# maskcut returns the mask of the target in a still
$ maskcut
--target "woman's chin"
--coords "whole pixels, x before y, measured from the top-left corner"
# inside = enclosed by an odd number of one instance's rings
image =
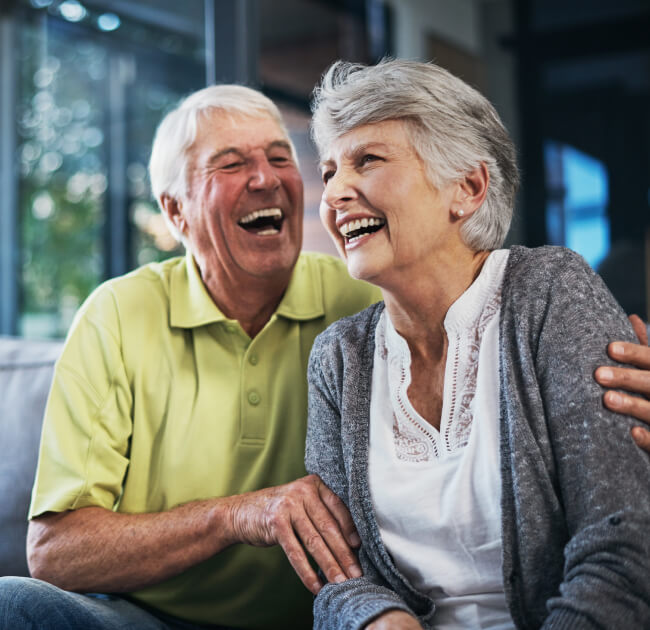
[[[346,259],[348,272],[351,277],[358,280],[362,280],[374,284],[378,284],[379,276],[379,269],[374,265],[368,264],[367,261],[355,261],[353,257],[347,256]]]

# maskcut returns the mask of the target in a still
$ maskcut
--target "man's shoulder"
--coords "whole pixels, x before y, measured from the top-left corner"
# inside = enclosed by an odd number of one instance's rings
[[[312,268],[320,278],[323,301],[327,316],[331,313],[335,316],[331,321],[356,313],[381,299],[381,294],[378,288],[366,282],[351,278],[344,263],[341,259],[327,254],[314,252],[302,252],[300,262]]]
[[[123,275],[108,280],[99,285],[91,294],[78,312],[77,317],[98,317],[102,319],[110,312],[115,312],[127,317],[133,313],[141,314],[154,308],[159,309],[162,304],[168,304],[169,298],[170,278],[175,269],[184,264],[184,259],[180,257],[174,257],[161,262],[149,263]]]

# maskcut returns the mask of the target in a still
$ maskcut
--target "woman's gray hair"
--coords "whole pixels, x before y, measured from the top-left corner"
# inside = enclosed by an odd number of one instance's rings
[[[322,157],[334,140],[358,126],[390,120],[403,120],[406,124],[413,147],[424,163],[429,180],[438,188],[460,179],[475,169],[482,161],[486,164],[490,179],[485,202],[462,226],[461,235],[466,245],[474,250],[491,250],[502,246],[511,222],[515,197],[519,182],[515,147],[493,106],[476,90],[442,68],[432,63],[386,59],[374,66],[338,61],[326,71],[319,86],[314,90],[312,105],[312,136]]]
[[[254,117],[270,116],[279,126],[285,134],[290,145],[293,158],[296,159],[295,149],[278,108],[270,99],[254,89],[238,85],[217,85],[204,88],[189,95],[162,119],[155,134],[149,166],[149,173],[152,192],[172,233],[180,241],[184,241],[178,230],[169,220],[161,204],[161,196],[165,194],[180,200],[185,198],[187,191],[187,173],[188,151],[195,141],[200,120],[215,110],[223,111],[227,115],[242,115]]]

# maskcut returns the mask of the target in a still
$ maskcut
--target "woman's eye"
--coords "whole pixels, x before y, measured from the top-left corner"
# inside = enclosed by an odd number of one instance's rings
[[[328,184],[326,183],[333,177],[334,173],[334,171],[330,170],[322,172],[322,179],[324,184]]]
[[[371,154],[366,154],[361,157],[360,162],[362,166],[373,162],[381,160],[382,159],[378,156]]]

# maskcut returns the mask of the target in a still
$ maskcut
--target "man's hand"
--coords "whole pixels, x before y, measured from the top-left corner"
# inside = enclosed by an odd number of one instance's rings
[[[646,398],[641,398],[610,390],[606,391],[603,397],[605,406],[615,412],[629,415],[650,424],[650,351],[645,323],[637,316],[632,314],[630,321],[642,345],[618,341],[610,343],[608,347],[608,353],[611,358],[619,362],[628,364],[635,367],[630,368],[603,366],[597,368],[595,375],[596,381],[604,387],[622,389],[639,394]],[[636,443],[642,448],[650,453],[650,431],[636,427],[632,431],[632,435]]]
[[[365,627],[365,630],[422,630],[422,627],[415,617],[401,610],[391,610],[378,617]]]
[[[243,543],[258,546],[281,545],[295,570],[309,590],[316,594],[322,585],[307,559],[303,545],[322,569],[329,581],[340,581],[361,575],[361,570],[350,547],[360,543],[347,507],[313,474],[288,484],[239,495],[202,500],[185,504],[165,512],[145,514],[124,514],[97,507],[88,507],[61,513],[48,513],[30,521],[28,537],[28,562],[33,576],[50,582],[64,589],[82,592],[131,592],[172,577],[234,544]]]
[[[289,561],[304,584],[314,595],[324,586],[308,561],[305,549],[309,552],[330,582],[340,582],[363,574],[351,547],[358,547],[360,541],[349,512],[340,499],[314,474],[287,484],[232,497],[231,512],[233,541],[259,546],[281,545]]]

